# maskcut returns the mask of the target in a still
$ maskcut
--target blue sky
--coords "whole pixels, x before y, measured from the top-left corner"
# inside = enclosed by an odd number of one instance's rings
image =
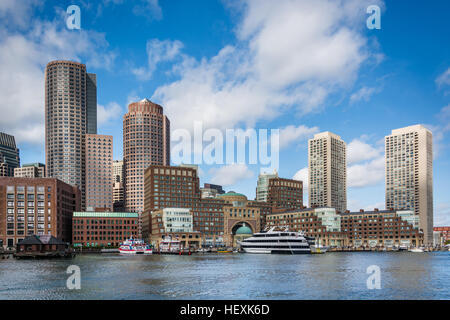
[[[348,209],[384,207],[384,137],[394,129],[415,124],[424,124],[433,131],[435,155],[434,166],[435,225],[450,225],[450,51],[449,2],[444,0],[428,2],[410,1],[255,1],[247,0],[219,1],[207,0],[185,1],[144,0],[62,1],[18,1],[2,0],[0,6],[0,97],[0,129],[16,136],[21,152],[21,163],[44,161],[44,69],[47,62],[54,59],[71,59],[85,63],[89,72],[97,73],[98,87],[99,133],[114,135],[114,159],[122,158],[122,118],[129,102],[147,98],[162,105],[171,121],[173,130],[182,129],[192,131],[194,121],[201,121],[204,127],[222,130],[234,128],[279,129],[281,142],[279,175],[285,177],[307,179],[307,141],[315,132],[330,131],[339,135],[348,143]],[[247,164],[233,166],[201,165],[201,182],[225,184],[225,189],[243,192],[253,199],[260,166]],[[81,8],[81,30],[68,30],[65,25],[66,9],[72,3]],[[372,4],[381,6],[381,30],[369,30],[366,26],[366,8]]]

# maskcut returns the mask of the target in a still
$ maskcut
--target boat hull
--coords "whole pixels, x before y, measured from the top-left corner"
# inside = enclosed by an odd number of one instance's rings
[[[152,250],[145,250],[141,251],[130,249],[132,250],[127,250],[119,249],[119,253],[125,255],[151,255],[153,253]]]
[[[271,249],[267,248],[247,248],[243,247],[242,249],[245,253],[262,254],[310,254],[311,252],[309,248],[307,249],[285,249],[279,248],[275,249],[275,248]]]

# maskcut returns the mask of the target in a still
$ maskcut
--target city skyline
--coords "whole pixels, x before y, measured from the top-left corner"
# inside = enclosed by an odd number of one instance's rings
[[[98,101],[99,132],[114,136],[114,160],[121,160],[122,142],[121,121],[128,103],[146,98],[162,106],[175,128],[188,127],[189,121],[198,117],[210,127],[225,128],[231,127],[281,128],[280,176],[287,178],[297,177],[307,184],[307,140],[318,132],[331,131],[341,136],[348,145],[348,208],[355,211],[361,208],[383,208],[385,199],[384,137],[390,134],[391,130],[421,123],[432,129],[435,149],[434,169],[435,221],[437,225],[449,225],[450,203],[445,193],[449,186],[448,139],[445,119],[449,119],[448,94],[448,44],[439,45],[440,53],[436,53],[436,42],[429,49],[439,56],[422,67],[417,66],[424,53],[419,50],[400,49],[410,39],[402,39],[402,44],[396,44],[395,31],[390,28],[402,8],[395,4],[384,5],[382,15],[383,22],[381,31],[372,31],[353,26],[352,32],[370,44],[358,44],[361,51],[367,50],[370,57],[357,64],[352,75],[356,80],[345,79],[345,94],[334,99],[330,98],[334,93],[324,86],[312,87],[309,98],[326,99],[319,103],[312,101],[310,106],[303,100],[290,105],[278,91],[265,99],[279,101],[277,107],[269,104],[258,110],[262,115],[235,107],[228,107],[229,116],[218,111],[217,104],[201,103],[200,97],[208,101],[223,96],[227,103],[235,102],[233,95],[245,87],[233,87],[234,91],[227,92],[215,86],[211,96],[210,83],[205,82],[207,90],[202,93],[199,82],[215,74],[204,73],[209,69],[228,78],[219,85],[229,84],[236,77],[227,64],[240,62],[232,58],[233,53],[240,59],[239,44],[253,44],[258,51],[254,59],[268,59],[264,50],[265,34],[271,31],[271,19],[248,3],[247,11],[216,4],[203,4],[202,10],[213,10],[215,17],[202,19],[184,31],[175,29],[165,33],[161,28],[171,23],[173,17],[171,4],[159,3],[160,17],[148,20],[138,15],[140,22],[157,29],[139,38],[131,37],[128,50],[124,36],[116,35],[117,27],[105,23],[104,34],[96,33],[99,23],[115,10],[123,10],[125,20],[133,15],[133,9],[124,4],[115,6],[105,4],[98,10],[80,5],[83,14],[81,31],[72,34],[56,21],[51,26],[58,36],[66,35],[71,38],[98,36],[111,46],[111,50],[96,47],[95,43],[90,43],[98,56],[115,53],[116,57],[106,69],[92,53],[76,51],[73,56],[67,52],[52,51],[52,58],[73,58],[86,65],[87,69],[98,74]],[[227,166],[200,166],[199,174],[201,181],[224,185],[225,189],[245,193],[249,199],[254,198],[259,167],[246,165],[237,169]],[[320,68],[312,66],[306,79],[289,79],[294,75],[276,74],[273,80],[277,85],[306,83],[313,80],[321,81],[319,75],[335,85],[340,83],[339,75],[322,74]],[[22,134],[17,136],[22,162],[43,162],[42,141],[34,147],[30,146],[40,135],[25,139]],[[249,99],[248,110],[261,100],[245,91],[240,92]],[[425,28],[442,23],[440,19],[433,21],[424,19],[422,24]],[[219,36],[223,40],[206,42],[208,31]],[[414,24],[412,32],[421,42],[426,32],[420,32]],[[210,24],[211,20],[218,22],[217,30],[205,27],[204,31],[196,29]],[[45,7],[40,9],[47,13],[50,21],[55,16],[54,9]],[[209,110],[205,114],[217,112],[217,119],[205,118],[200,110]],[[252,22],[267,21],[269,28],[248,25]],[[254,60],[250,65],[252,70],[265,73]],[[132,73],[117,68],[124,60]],[[187,112],[179,113],[179,102],[184,100]],[[198,33],[198,40],[186,34],[194,28]],[[278,7],[273,13],[278,17],[287,13]],[[347,56],[337,61],[338,74]],[[132,63],[124,57],[128,51],[134,56]],[[361,9],[361,16],[352,22],[364,21],[366,17]],[[198,80],[187,86],[190,75]],[[316,37],[324,37],[323,30],[317,30]],[[183,95],[181,89],[189,90],[192,96]],[[40,63],[33,62],[38,66],[35,71],[42,74]],[[443,38],[449,33],[444,30],[437,35]],[[278,107],[289,110],[277,115]],[[6,133],[16,135],[15,131],[5,128]],[[356,58],[364,58],[359,49]],[[330,17],[332,27],[338,22]],[[201,58],[205,58],[204,69],[200,63]],[[235,10],[244,15],[236,21],[238,15]],[[371,64],[369,59],[381,59]],[[299,55],[302,51],[294,46]],[[111,60],[103,59],[105,65]],[[237,32],[234,27],[244,29]],[[112,75],[119,69],[118,76]],[[7,31],[12,32],[13,24]],[[260,81],[249,76],[252,81]],[[26,33],[21,35],[28,40]],[[408,95],[398,94],[405,91]],[[214,65],[214,59],[220,66]]]

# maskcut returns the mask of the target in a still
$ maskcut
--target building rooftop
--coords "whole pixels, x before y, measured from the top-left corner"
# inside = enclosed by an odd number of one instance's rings
[[[61,240],[58,239],[51,235],[39,235],[41,236],[36,235],[32,235],[27,237],[18,243],[19,244],[25,244],[29,245],[38,244],[67,244]]]
[[[247,197],[243,194],[234,192],[235,191],[229,191],[229,192],[222,194],[218,195],[218,197],[234,196]]]
[[[33,163],[23,164],[22,167],[45,167],[45,165],[41,163],[35,162],[37,163]]]
[[[334,209],[336,208],[328,207],[316,207],[314,208],[307,208],[291,210],[281,211],[277,211],[269,213],[268,215],[285,214],[293,213],[302,212],[312,211],[318,209]]]

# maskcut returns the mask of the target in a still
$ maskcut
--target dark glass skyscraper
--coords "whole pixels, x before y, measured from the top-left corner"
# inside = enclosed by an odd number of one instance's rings
[[[14,169],[20,167],[20,163],[19,150],[16,146],[15,140],[14,136],[4,133],[0,132],[0,176],[14,176]]]

